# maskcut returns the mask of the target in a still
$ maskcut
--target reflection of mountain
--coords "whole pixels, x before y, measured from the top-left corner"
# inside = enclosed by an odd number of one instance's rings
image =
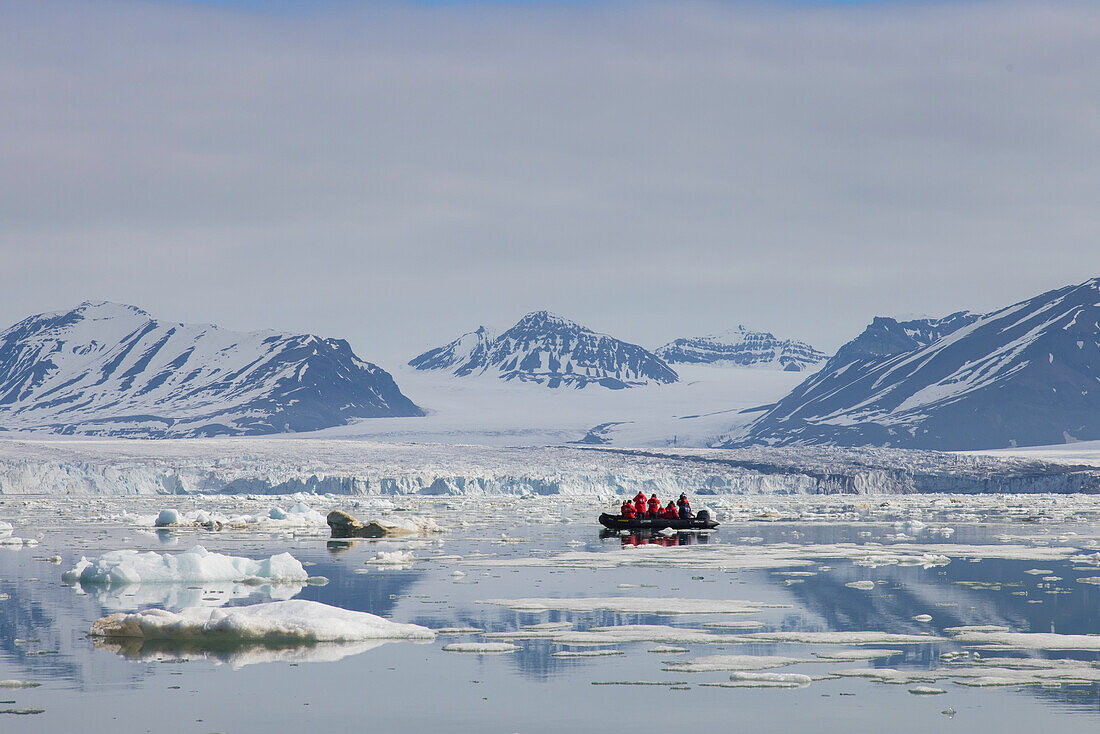
[[[1019,631],[1096,634],[1095,614],[1097,590],[1079,584],[1065,583],[1066,594],[1049,595],[1039,588],[1039,577],[1025,573],[1036,562],[988,559],[975,564],[957,560],[944,567],[930,570],[892,566],[865,569],[847,565],[808,578],[789,587],[790,592],[805,608],[823,618],[827,630],[871,630],[915,634],[928,631],[950,638],[947,628],[965,625],[1003,625]],[[938,654],[963,647],[948,642],[911,648],[902,656],[870,661],[866,667],[912,668],[925,669],[939,663]],[[1069,690],[1028,685],[1015,690],[1067,705],[1095,707],[1095,698],[1078,695]],[[1098,653],[1074,651],[1043,652],[1031,650],[984,651],[985,656],[1064,658],[1094,661],[1100,660]],[[1043,561],[1041,565],[1064,579],[1073,579],[1072,563]],[[844,583],[862,579],[888,582],[870,592],[846,587]],[[792,614],[791,629],[805,628],[805,621]],[[932,616],[930,623],[920,623],[911,618],[923,612]],[[1042,598],[1043,603],[1028,603]]]
[[[51,679],[71,680],[81,682],[96,679],[96,661],[72,655],[74,641],[81,644],[89,622],[97,616],[96,606],[90,597],[78,597],[68,588],[52,583],[29,583],[21,580],[25,575],[19,567],[24,554],[0,553],[0,593],[6,597],[0,599],[0,653],[5,661],[18,669],[18,678],[39,682]]]
[[[322,586],[308,585],[296,598],[320,602],[354,611],[361,611],[389,618],[396,606],[398,597],[403,594],[418,580],[422,572],[414,570],[394,570],[372,568],[367,574],[355,574],[350,564],[340,561],[330,562],[319,560],[309,568],[310,575],[326,577],[330,582]]]

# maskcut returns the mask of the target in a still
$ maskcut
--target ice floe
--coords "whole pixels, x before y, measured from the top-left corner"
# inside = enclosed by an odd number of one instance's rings
[[[310,578],[301,563],[288,553],[282,553],[261,561],[209,552],[201,546],[196,546],[185,552],[176,554],[122,550],[108,552],[94,560],[83,558],[71,569],[62,575],[63,581],[70,584],[79,583],[84,586],[101,585],[223,582],[252,583],[304,583]]]
[[[776,656],[738,655],[714,655],[680,661],[666,661],[663,671],[672,672],[698,673],[722,671],[746,671],[778,668],[801,663],[810,662],[805,659]]]
[[[1100,650],[1100,635],[1063,634],[1053,633],[1037,633],[966,630],[955,632],[952,639],[958,642],[991,646],[999,648],[1018,649],[1070,650]]]
[[[511,643],[454,643],[442,646],[442,650],[448,652],[490,654],[512,653],[522,648]]]
[[[756,613],[765,608],[784,608],[790,605],[765,604],[747,601],[670,598],[628,597],[580,598],[544,598],[488,599],[478,603],[502,606],[516,611],[539,612],[554,610],[581,612],[604,610],[628,614],[654,614],[665,615],[688,614],[737,614]]]
[[[809,675],[794,673],[764,673],[736,672],[730,674],[730,682],[701,683],[702,686],[735,688],[803,688],[809,686],[814,679]]]
[[[833,650],[813,651],[813,656],[822,660],[835,661],[851,661],[875,659],[892,657],[903,653],[898,650],[866,648],[864,649],[840,650]]]
[[[202,607],[186,608],[177,613],[156,609],[132,613],[118,613],[95,620],[89,633],[93,637],[142,639],[147,640],[189,640],[249,642],[309,641],[324,642],[388,639],[434,639],[435,632],[419,625],[396,623],[368,613],[348,610],[313,601],[301,600],[286,600],[223,609]]]

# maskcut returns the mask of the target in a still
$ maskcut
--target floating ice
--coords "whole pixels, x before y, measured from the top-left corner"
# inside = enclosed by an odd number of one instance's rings
[[[410,565],[418,560],[411,552],[398,550],[399,551],[381,551],[372,559],[365,562],[368,563],[383,566],[389,565],[396,566]]]
[[[928,614],[919,614],[912,617],[914,621],[925,623],[932,621],[933,617]]]
[[[666,661],[663,671],[694,673],[725,671],[739,671],[760,670],[783,667],[799,663],[812,662],[803,659],[775,656],[733,655],[714,655],[681,661]]]
[[[434,639],[435,632],[419,625],[395,623],[368,613],[347,610],[317,602],[304,600],[287,600],[223,609],[199,607],[186,608],[178,613],[155,609],[129,614],[119,613],[95,620],[89,633],[93,637],[118,638],[134,638],[146,640],[181,640],[217,642],[250,642],[309,641],[326,642],[389,639]]]
[[[912,694],[917,695],[937,695],[946,693],[945,689],[938,688],[927,686],[916,686],[907,690]]]
[[[903,653],[898,650],[865,648],[865,649],[816,651],[812,653],[815,657],[823,660],[838,661],[854,661],[893,657]]]
[[[581,612],[604,610],[630,614],[733,614],[756,613],[765,608],[784,608],[789,605],[761,604],[749,601],[635,597],[609,597],[605,598],[532,598],[483,600],[478,603],[503,606],[516,611],[535,612],[554,610]]]
[[[916,671],[901,671],[891,668],[854,668],[832,671],[832,676],[845,677],[853,677],[864,678],[887,684],[908,684],[922,682],[934,682],[937,678],[936,672]]]
[[[831,632],[766,632],[748,633],[741,636],[747,641],[788,642],[812,644],[926,644],[944,641],[944,638],[930,635],[914,635],[873,631],[833,631]]]
[[[736,688],[803,688],[809,686],[813,680],[809,675],[793,673],[761,673],[738,672],[730,674],[730,682],[704,683],[699,684],[704,686]]]
[[[196,546],[185,552],[176,555],[122,550],[107,552],[92,562],[83,557],[72,570],[63,573],[62,580],[68,584],[96,585],[223,582],[254,583],[305,583],[309,577],[301,563],[288,553],[279,554],[262,561],[213,553],[200,546]]]
[[[443,651],[464,653],[497,654],[514,652],[522,648],[513,644],[507,643],[455,643],[442,646]]]
[[[8,680],[0,680],[0,689],[22,689],[38,687],[42,684],[39,683],[13,679]]]
[[[606,649],[595,649],[593,650],[569,651],[559,651],[551,654],[552,657],[565,658],[598,657],[607,656],[623,655],[623,651]]]
[[[995,646],[1001,648],[1061,650],[1100,650],[1100,635],[1059,634],[1055,633],[1030,633],[994,631],[961,631],[954,634],[953,640],[969,643]]]
[[[868,580],[861,580],[859,581],[849,582],[844,585],[850,588],[867,591],[875,589],[875,582]]]

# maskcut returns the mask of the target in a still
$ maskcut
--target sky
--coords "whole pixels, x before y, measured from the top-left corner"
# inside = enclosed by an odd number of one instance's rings
[[[1100,273],[1100,2],[599,2],[413,2],[146,0],[0,2],[0,328],[37,312],[67,309],[88,298],[131,303],[167,320],[346,337],[362,358],[391,366],[482,324],[502,330],[530,310],[546,309],[644,347],[744,324],[833,351],[877,315],[987,311]]]

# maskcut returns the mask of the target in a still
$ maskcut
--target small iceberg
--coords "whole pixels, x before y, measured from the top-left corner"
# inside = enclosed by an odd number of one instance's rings
[[[119,613],[95,620],[89,633],[91,637],[161,641],[203,641],[212,643],[351,642],[374,640],[409,639],[431,640],[436,636],[432,630],[418,625],[396,623],[365,612],[352,611],[308,600],[286,600],[229,608],[192,607],[176,612],[154,609],[133,613]]]
[[[259,584],[268,583],[305,583],[309,577],[301,563],[288,553],[282,553],[261,561],[209,552],[201,546],[196,546],[185,552],[176,554],[122,550],[107,552],[94,561],[82,557],[76,566],[62,575],[64,583],[88,586],[108,586],[129,584],[230,582]]]

